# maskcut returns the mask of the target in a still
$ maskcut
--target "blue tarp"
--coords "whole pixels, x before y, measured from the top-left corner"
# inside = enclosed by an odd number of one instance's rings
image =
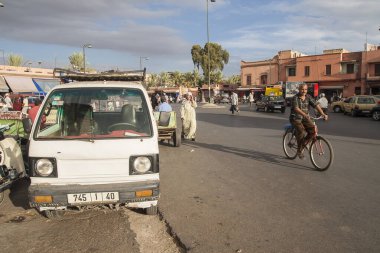
[[[33,82],[38,90],[41,94],[45,95],[54,87],[60,84],[60,79],[55,79],[37,78],[32,78]]]

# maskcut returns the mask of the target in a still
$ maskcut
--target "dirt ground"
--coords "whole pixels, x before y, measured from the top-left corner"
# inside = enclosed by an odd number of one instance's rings
[[[176,244],[174,239],[168,234],[165,222],[159,219],[159,216],[149,216],[144,214],[139,210],[120,209],[119,211],[107,209],[93,210],[89,210],[78,212],[66,212],[62,219],[56,220],[50,220],[44,217],[35,210],[30,208],[27,201],[27,180],[17,182],[12,189],[5,192],[5,199],[0,208],[0,238],[1,252],[114,252],[147,253],[154,252],[177,253],[184,252]]]

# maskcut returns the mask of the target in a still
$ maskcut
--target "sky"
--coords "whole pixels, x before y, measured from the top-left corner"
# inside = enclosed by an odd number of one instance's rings
[[[165,71],[189,72],[194,70],[191,54],[192,46],[198,44],[203,47],[207,41],[207,24],[206,19],[208,2],[209,30],[210,42],[218,43],[230,53],[230,59],[223,71],[224,76],[240,75],[240,61],[255,61],[269,59],[276,55],[278,51],[292,49],[309,55],[320,54],[326,49],[344,48],[352,52],[364,50],[364,43],[380,44],[380,0],[286,0],[280,1],[260,0],[217,0],[213,2],[205,0],[97,0],[86,1],[74,0],[59,1],[55,0],[0,0],[4,7],[0,7],[0,64],[3,64],[1,55],[17,54],[23,57],[25,65],[29,64],[33,67],[52,68],[56,67],[67,68],[69,64],[68,57],[75,52],[82,52],[84,44],[91,44],[92,48],[85,48],[86,66],[101,71],[114,69],[125,70],[135,70],[140,68],[140,60],[149,73],[157,73]]]

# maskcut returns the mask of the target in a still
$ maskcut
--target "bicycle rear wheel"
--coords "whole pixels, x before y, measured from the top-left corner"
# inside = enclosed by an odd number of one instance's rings
[[[292,129],[288,129],[285,133],[283,137],[283,149],[285,154],[287,158],[291,159],[295,159],[297,155],[297,147],[298,149],[297,143],[296,136],[295,138],[294,132]]]
[[[311,161],[316,170],[323,171],[327,170],[331,165],[333,161],[334,157],[334,153],[331,145],[328,140],[320,136],[317,136],[316,140],[311,144],[309,152],[310,154]]]

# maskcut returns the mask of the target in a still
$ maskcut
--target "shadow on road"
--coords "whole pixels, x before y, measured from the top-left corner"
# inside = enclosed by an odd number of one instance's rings
[[[310,166],[306,166],[297,164],[292,162],[288,159],[282,156],[277,155],[255,150],[232,147],[216,144],[212,144],[197,142],[184,142],[183,145],[194,147],[198,147],[218,151],[236,155],[242,157],[258,161],[290,168],[294,169],[309,170],[314,170],[314,168]],[[309,161],[308,160],[308,156],[304,156],[306,157],[305,162]]]
[[[250,128],[263,129],[282,130],[284,125],[288,123],[289,110],[284,114],[276,112],[271,113],[244,111],[244,112],[234,116],[224,110],[214,109],[214,111],[207,111],[199,110],[197,113],[197,120],[200,121],[220,126],[236,128]],[[319,120],[318,125],[319,132],[323,135],[332,135],[353,138],[362,138],[376,140],[380,140],[379,122],[374,121],[368,117],[355,117],[355,118],[337,114],[330,113],[328,122],[320,121]]]
[[[206,122],[217,125],[226,127],[241,128],[261,128],[278,130],[282,130],[284,125],[288,123],[288,119],[276,118],[276,114],[271,117],[256,117],[240,115],[223,114],[207,113],[197,113],[197,121],[201,121]]]
[[[30,184],[30,182],[29,178],[24,178],[15,182],[10,189],[9,199],[15,207],[20,207],[26,210],[32,208],[29,206],[28,195],[28,188]]]

